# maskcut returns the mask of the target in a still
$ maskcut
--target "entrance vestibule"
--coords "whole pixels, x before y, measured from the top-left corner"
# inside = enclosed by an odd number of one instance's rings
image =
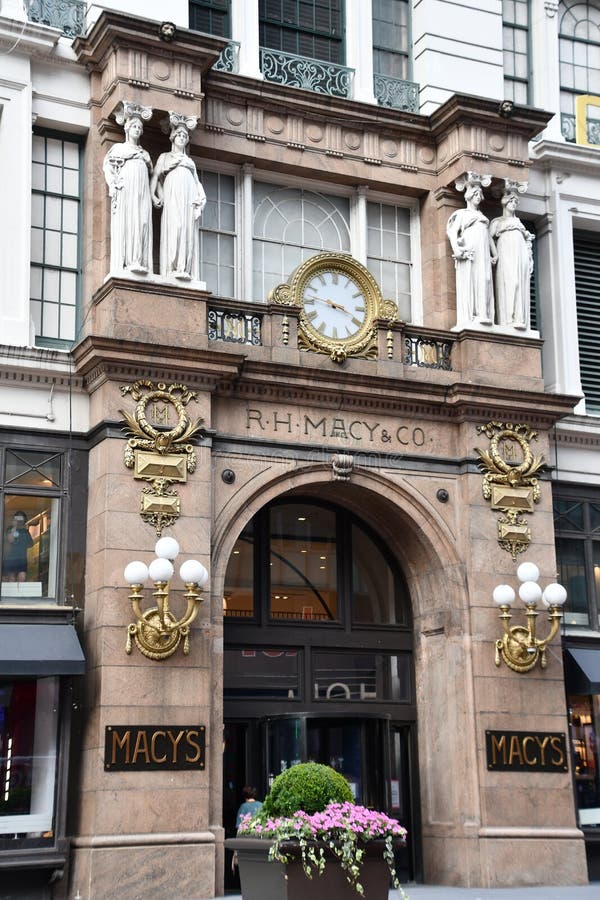
[[[405,881],[420,871],[416,808],[416,717],[410,600],[404,577],[394,558],[366,523],[340,506],[324,501],[294,496],[273,502],[258,512],[242,531],[231,553],[224,586],[224,742],[223,823],[228,837],[235,833],[235,819],[243,785],[252,784],[263,798],[275,776],[298,762],[312,760],[330,765],[345,776],[358,803],[388,812],[409,830],[409,846],[398,858],[399,874]],[[226,887],[236,888],[235,875],[226,859]]]

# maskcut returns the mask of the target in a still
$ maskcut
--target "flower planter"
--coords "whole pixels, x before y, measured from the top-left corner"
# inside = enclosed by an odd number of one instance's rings
[[[302,867],[298,845],[291,841],[282,845],[282,850],[287,854],[297,853],[298,858],[286,864],[268,860],[268,854],[273,840],[248,837],[226,839],[225,846],[237,853],[243,900],[306,900],[307,896],[312,900],[358,900],[359,894],[349,883],[337,859],[327,850],[327,863],[321,876],[313,870],[312,879],[308,879]],[[390,884],[390,871],[383,857],[384,840],[373,840],[363,845],[366,852],[361,867],[359,880],[364,888],[364,897],[370,900],[387,900]],[[394,846],[402,846],[404,842],[396,839]]]

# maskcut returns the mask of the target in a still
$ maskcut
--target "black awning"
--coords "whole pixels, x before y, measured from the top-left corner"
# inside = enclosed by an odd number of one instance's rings
[[[74,627],[69,624],[0,624],[0,675],[75,675],[84,673],[85,658]]]
[[[596,649],[568,648],[565,655],[565,668],[567,676],[567,689],[569,693],[600,694],[600,647]]]

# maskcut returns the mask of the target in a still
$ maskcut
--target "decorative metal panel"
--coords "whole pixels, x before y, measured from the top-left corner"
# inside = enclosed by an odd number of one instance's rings
[[[452,370],[451,357],[452,342],[427,338],[416,335],[412,336],[407,335],[404,339],[404,354],[403,363],[406,365],[446,370]]]
[[[208,334],[209,340],[218,340],[235,343],[258,346],[262,345],[261,333],[262,317],[252,314],[237,313],[213,308],[208,310]]]
[[[214,70],[227,72],[237,74],[239,67],[239,52],[240,46],[239,42],[230,41],[221,53],[213,67]]]
[[[338,97],[351,98],[354,75],[354,69],[331,63],[287,53],[260,48],[261,70],[265,79],[272,82]]]
[[[81,0],[30,0],[28,15],[30,21],[61,29],[64,35],[68,37],[75,37],[85,33],[85,15],[87,4]]]
[[[374,93],[378,104],[384,107],[397,109],[417,113],[419,109],[419,84],[388,76],[376,74],[374,78]]]

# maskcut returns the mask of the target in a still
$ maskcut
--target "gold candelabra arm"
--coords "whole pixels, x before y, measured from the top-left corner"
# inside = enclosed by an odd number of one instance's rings
[[[132,584],[130,587],[131,591],[129,595],[129,599],[132,605],[133,613],[138,621],[142,618],[143,614],[141,610],[141,603],[143,599],[143,584]]]
[[[543,650],[545,650],[548,644],[551,642],[558,632],[563,614],[561,607],[553,606],[549,608],[550,631],[545,639],[537,641],[538,646]]]
[[[186,590],[184,596],[187,602],[186,610],[184,615],[181,620],[177,623],[180,629],[187,626],[191,625],[196,618],[199,612],[201,603],[203,599],[201,595],[201,589],[194,583],[185,583]]]

